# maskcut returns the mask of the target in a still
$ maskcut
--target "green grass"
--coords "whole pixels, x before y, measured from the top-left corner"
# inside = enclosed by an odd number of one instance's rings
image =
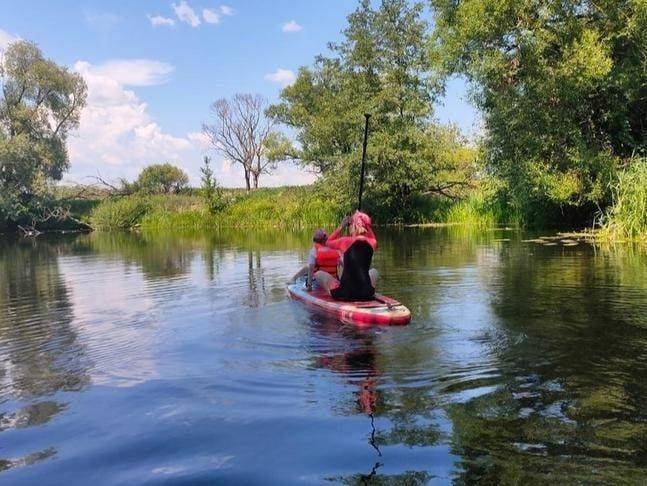
[[[519,214],[514,211],[501,200],[497,195],[497,193],[490,190],[476,189],[464,199],[458,201],[449,207],[445,217],[445,223],[466,225],[489,228],[504,224],[518,227],[522,225],[521,218]]]
[[[597,236],[602,241],[616,242],[628,240],[633,241],[647,242],[647,158],[635,160],[627,169],[619,173],[618,179],[613,189],[613,203],[610,209],[605,215],[601,229]]]
[[[202,197],[195,195],[133,196],[116,199],[106,199],[93,210],[90,220],[94,228],[107,230],[116,229],[126,229],[138,227],[153,229],[174,229],[178,228],[193,229],[209,227],[300,227],[335,224],[342,215],[323,198],[317,194],[316,186],[260,189],[249,193],[237,189],[223,190],[224,209],[215,213],[209,211]]]
[[[296,187],[258,190],[244,197],[238,199],[228,206],[220,215],[221,224],[231,227],[244,226],[290,226],[301,227],[336,223],[342,216],[339,210],[331,205],[324,197],[319,195],[317,191],[317,186]]]
[[[258,189],[249,193],[239,189],[222,189],[222,209],[214,213],[209,210],[203,198],[195,192],[182,195],[130,196],[117,199],[106,199],[93,209],[90,220],[93,227],[106,230],[135,228],[158,229],[243,228],[301,228],[317,226],[331,226],[337,224],[343,215],[343,209],[316,185],[308,186]],[[421,198],[415,202],[407,220],[400,223],[444,223],[470,225],[481,227],[492,227],[502,224],[515,224],[516,220],[506,213],[505,207],[496,197],[495,192],[477,189],[466,199],[456,202],[435,197]],[[371,211],[377,224],[389,220],[378,211]]]
[[[107,230],[130,229],[136,227],[140,224],[142,219],[152,208],[150,201],[146,198],[138,196],[134,196],[115,199],[105,199],[97,206],[93,210],[90,217],[91,224],[94,228]]]
[[[64,207],[68,207],[72,215],[76,218],[87,223],[94,209],[101,203],[101,199],[73,199],[63,202]]]

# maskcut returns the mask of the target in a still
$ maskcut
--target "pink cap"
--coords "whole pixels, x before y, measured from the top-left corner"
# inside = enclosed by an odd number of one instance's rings
[[[358,227],[362,227],[366,228],[371,226],[371,220],[370,216],[365,213],[357,211],[351,216],[351,223]]]

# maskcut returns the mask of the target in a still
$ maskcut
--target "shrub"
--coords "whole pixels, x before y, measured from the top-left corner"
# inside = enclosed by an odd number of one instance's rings
[[[201,168],[201,193],[208,210],[213,214],[222,211],[227,206],[227,202],[223,196],[223,192],[210,166],[211,159],[205,155],[203,165]]]
[[[447,212],[446,222],[454,224],[465,224],[483,227],[492,227],[502,224],[510,224],[514,226],[522,226],[522,218],[520,210],[512,205],[508,199],[505,184],[501,180],[494,178],[487,178],[481,182],[480,186],[476,188],[464,199],[453,203]]]
[[[116,199],[107,199],[103,201],[93,210],[91,218],[91,225],[98,229],[130,229],[140,224],[143,218],[151,209],[150,201],[145,198],[138,196],[132,196]]]
[[[141,192],[149,194],[169,194],[173,193],[177,194],[188,186],[188,176],[183,170],[168,163],[163,164],[158,164],[149,166],[143,169],[136,182],[136,186]]]

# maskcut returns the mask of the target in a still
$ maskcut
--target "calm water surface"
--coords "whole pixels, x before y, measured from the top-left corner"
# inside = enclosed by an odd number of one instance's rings
[[[629,249],[617,253],[585,246],[544,246],[520,241],[528,235],[496,231],[476,233],[444,229],[380,230],[375,264],[382,274],[381,289],[409,306],[415,316],[409,327],[360,329],[315,315],[286,297],[285,282],[307,256],[309,233],[223,232],[204,234],[103,234],[16,241],[0,240],[0,484],[344,484],[639,483],[647,474],[647,256]]]

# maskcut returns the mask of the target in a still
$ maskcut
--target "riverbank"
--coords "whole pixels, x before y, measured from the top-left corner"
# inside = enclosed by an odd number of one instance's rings
[[[348,210],[342,201],[315,185],[257,189],[249,193],[242,189],[221,189],[217,198],[209,203],[196,188],[177,195],[150,195],[136,194],[118,197],[105,194],[91,199],[66,199],[63,205],[68,218],[61,220],[52,219],[34,228],[41,232],[65,231],[156,229],[162,230],[181,229],[198,230],[208,228],[301,228],[318,226],[331,227],[337,224]],[[420,200],[408,219],[403,221],[381,221],[378,215],[375,219],[377,224],[394,224],[408,226],[455,225],[486,228],[501,227],[519,228],[524,226],[522,218],[483,190],[475,190],[465,198],[457,201],[431,196]],[[639,183],[634,190],[618,193],[616,203],[596,228],[574,228],[588,240],[609,244],[627,242],[647,243],[647,228],[645,212],[639,209],[645,205]],[[574,230],[556,223],[552,228],[563,231]],[[19,228],[8,228],[4,232],[17,232]],[[631,187],[626,182],[623,187]]]
[[[218,200],[209,204],[198,192],[179,195],[135,195],[112,199],[108,198],[104,200],[89,214],[88,221],[95,229],[106,230],[143,228],[152,229],[174,229],[178,228],[195,229],[217,227],[298,227],[336,224],[343,214],[339,207],[317,193],[313,186],[298,186],[296,187],[266,188],[248,193],[240,189],[222,189]]]
[[[274,227],[295,228],[319,226],[333,227],[352,209],[344,202],[316,185],[257,189],[248,193],[240,189],[223,189],[216,203],[210,204],[196,191],[180,195],[134,195],[118,198],[105,198],[87,216],[87,222],[98,230],[151,229],[195,229],[217,227],[232,227],[270,228]],[[511,223],[502,210],[487,202],[479,191],[467,198],[457,201],[431,196],[421,198],[406,220],[381,220],[369,206],[366,210],[374,216],[375,223],[385,225],[460,224],[483,227],[488,227]]]

